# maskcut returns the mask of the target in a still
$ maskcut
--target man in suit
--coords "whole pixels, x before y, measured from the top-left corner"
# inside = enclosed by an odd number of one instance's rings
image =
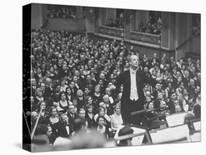
[[[121,73],[120,74],[117,78],[116,84],[117,90],[117,91],[120,90],[120,86],[123,85],[123,89],[121,101],[121,112],[124,125],[125,124],[135,124],[140,125],[142,120],[142,114],[133,116],[132,117],[131,112],[142,110],[144,109],[143,102],[144,104],[144,91],[143,93],[144,84],[149,80],[140,69],[139,66],[139,56],[135,55],[131,55],[130,58],[130,69]]]
[[[70,129],[71,130],[70,133],[74,131],[73,130],[74,121],[77,117],[77,115],[75,111],[75,107],[72,103],[70,106],[69,104],[68,110],[68,114],[67,114],[69,119]]]

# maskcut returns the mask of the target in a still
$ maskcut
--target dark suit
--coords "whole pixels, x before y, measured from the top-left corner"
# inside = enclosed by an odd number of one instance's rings
[[[77,117],[76,113],[75,115],[74,113],[73,115],[69,113],[67,114],[69,119],[70,129],[71,132],[69,133],[73,132],[73,129],[74,121]]]
[[[69,137],[69,136],[71,132],[71,128],[69,124],[70,123],[68,123],[61,121],[60,120],[58,127],[58,136],[63,137]],[[69,130],[70,133],[67,133],[67,129],[66,129],[68,126]]]
[[[94,118],[94,117],[93,115],[91,119],[88,114],[87,112],[85,118],[88,123],[88,128],[94,128],[96,126]]]
[[[141,121],[141,115],[133,116],[130,115],[131,112],[141,110],[143,109],[144,101],[145,97],[144,96],[143,87],[144,89],[144,84],[149,81],[149,80],[141,70],[137,70],[136,75],[136,80],[138,96],[138,100],[136,101],[131,101],[130,96],[130,85],[131,81],[130,74],[130,70],[123,72],[117,77],[116,86],[117,86],[117,90],[120,90],[120,86],[123,85],[123,91],[121,101],[121,112],[123,120],[124,123],[127,124],[133,123],[134,124],[139,124]]]

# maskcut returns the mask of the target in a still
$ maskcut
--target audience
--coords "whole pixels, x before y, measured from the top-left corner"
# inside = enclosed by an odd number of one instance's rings
[[[63,6],[54,6],[50,5],[49,7],[48,5],[48,17],[51,18],[62,18],[66,19],[67,18],[74,19],[76,18],[75,13],[75,9],[76,9],[75,7]]]
[[[33,127],[42,105],[44,110],[40,120],[45,123],[51,128],[52,136],[50,143],[53,143],[57,137],[65,137],[69,138],[83,128],[85,130],[93,129],[99,131],[105,135],[107,139],[112,137],[116,129],[122,125],[120,101],[121,103],[122,88],[117,89],[115,85],[117,76],[123,71],[127,69],[129,65],[128,56],[135,53],[135,49],[123,42],[104,40],[100,40],[89,38],[81,34],[74,34],[64,31],[38,30],[33,30],[32,33],[31,54],[33,58],[31,72],[31,84],[32,82],[31,111],[25,112],[32,117],[32,125]],[[174,57],[168,57],[165,55],[159,56],[155,53],[152,57],[148,57],[145,53],[143,56],[138,53],[140,56],[140,67],[144,72],[151,80],[151,85],[147,84],[144,89],[145,97],[145,107],[150,109],[159,107],[167,109],[166,113],[170,114],[182,112],[193,111],[196,118],[200,118],[200,85],[201,81],[200,76],[200,60],[194,60],[190,58],[183,57],[182,59],[176,61]],[[163,111],[156,111],[157,115]]]
[[[145,23],[140,23],[138,29],[139,27],[138,31],[141,32],[155,34],[159,34],[161,33],[162,23],[163,25],[161,18],[158,18],[157,21],[153,22],[152,23],[153,19],[152,21],[151,16],[148,21]]]
[[[156,20],[154,19],[150,16],[148,21],[144,23],[145,22],[141,22],[138,26],[138,29],[136,31],[145,33],[156,34],[158,35],[162,33],[161,32],[163,25],[162,21],[160,17]],[[114,18],[109,18],[104,25],[107,26],[117,28],[124,28],[124,25],[123,18],[119,18],[113,19]]]

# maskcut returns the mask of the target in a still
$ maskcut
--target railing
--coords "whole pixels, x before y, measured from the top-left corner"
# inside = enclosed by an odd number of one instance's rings
[[[124,34],[128,32],[125,32],[123,28],[117,28],[106,26],[101,26],[100,25],[98,33],[99,32],[101,34],[117,37],[121,38],[125,37],[124,39],[128,40],[141,42],[144,43],[148,43],[154,45],[160,45],[161,43],[161,35],[158,35],[146,33],[131,31],[126,35],[127,34]]]
[[[161,43],[161,35],[157,35],[153,34],[145,33],[133,31],[130,31],[130,39],[132,40],[139,41],[147,43],[155,44],[156,45],[160,45]]]
[[[117,28],[106,26],[100,26],[99,29],[99,33],[112,36],[118,37],[122,37],[123,33],[123,29],[121,28]]]

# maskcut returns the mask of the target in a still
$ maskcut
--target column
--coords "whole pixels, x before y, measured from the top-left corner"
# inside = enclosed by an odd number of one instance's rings
[[[161,15],[162,20],[163,24],[161,38],[161,46],[165,48],[169,48],[169,40],[168,42],[169,38],[169,32],[170,24],[168,24],[172,22],[169,22],[169,13],[167,12],[162,12]]]
[[[175,13],[168,13],[169,15],[168,31],[168,48],[170,49],[174,49],[175,47],[175,21],[176,23],[175,18]]]
[[[185,56],[185,53],[190,51],[191,49],[191,45],[189,44],[193,41],[190,42],[190,37],[192,37],[192,19],[190,14],[181,13],[177,13],[176,16],[176,39],[175,37],[176,43],[176,47],[182,46],[181,47],[176,54],[178,60],[181,57]],[[185,43],[183,42],[188,41]]]
[[[31,15],[31,27],[34,29],[38,29],[42,27],[43,25],[43,21],[42,6],[44,5],[40,4],[32,4]]]
[[[176,30],[176,17],[175,13],[169,12],[162,12],[161,14],[162,22],[163,22],[161,38],[161,47],[167,48],[171,50],[173,50],[175,47]]]
[[[85,21],[86,31],[92,33],[96,32],[95,31],[95,8],[86,8],[85,10],[85,14],[86,16]]]

